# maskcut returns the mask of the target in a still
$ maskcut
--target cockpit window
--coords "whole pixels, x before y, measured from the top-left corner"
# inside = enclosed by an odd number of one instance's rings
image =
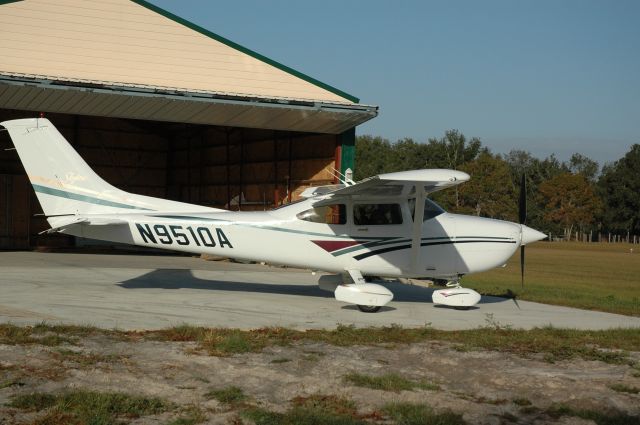
[[[423,222],[435,217],[445,212],[440,206],[431,200],[427,198],[425,201]],[[415,210],[415,202],[416,202],[415,198],[411,198],[408,202],[411,215],[413,221]]]
[[[331,205],[323,206],[310,209],[297,214],[298,219],[315,223],[331,224],[333,225],[342,224],[346,224],[347,219],[346,208],[345,204],[335,204]]]
[[[353,212],[355,225],[381,225],[402,224],[402,216],[401,209],[399,204],[355,204]]]

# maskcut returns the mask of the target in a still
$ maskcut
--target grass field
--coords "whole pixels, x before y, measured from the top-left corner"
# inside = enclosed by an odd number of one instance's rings
[[[202,350],[213,356],[224,357],[239,354],[263,351],[266,347],[294,345],[301,342],[311,342],[343,347],[383,345],[389,347],[431,341],[442,341],[454,344],[454,350],[459,352],[482,349],[515,354],[526,357],[540,354],[549,362],[579,358],[615,364],[635,363],[629,358],[629,352],[640,352],[640,332],[638,328],[614,329],[594,331],[554,328],[550,326],[528,330],[516,329],[495,324],[479,329],[456,331],[437,330],[427,325],[415,328],[405,328],[395,325],[380,327],[357,328],[353,326],[338,325],[335,329],[310,329],[305,331],[276,327],[271,327],[247,330],[227,328],[211,328],[192,326],[187,324],[159,330],[141,331],[129,331],[103,329],[89,326],[57,325],[43,323],[33,326],[18,326],[10,324],[0,324],[0,345],[38,345],[58,348],[52,358],[91,367],[101,363],[115,363],[128,361],[127,355],[83,354],[70,350],[68,346],[78,346],[84,338],[101,337],[117,342],[146,340],[150,341],[195,342],[198,350]],[[275,363],[281,363],[283,358],[278,356]]]
[[[519,250],[509,261],[506,267],[464,277],[460,283],[484,294],[501,295],[513,294],[519,299],[636,316],[640,316],[640,245],[620,244],[563,242],[538,242],[526,248],[525,287],[521,290],[519,259]]]

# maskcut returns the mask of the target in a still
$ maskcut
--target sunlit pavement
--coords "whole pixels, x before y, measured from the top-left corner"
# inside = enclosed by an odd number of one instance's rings
[[[432,305],[430,289],[391,282],[384,284],[395,294],[394,301],[377,313],[361,313],[356,307],[335,301],[332,293],[320,290],[317,285],[317,277],[306,271],[258,265],[208,261],[180,256],[118,255],[21,252],[0,252],[0,322],[19,324],[31,324],[40,322],[73,324],[125,329],[157,329],[185,323],[213,327],[253,328],[271,326],[280,326],[296,328],[332,328],[339,324],[352,324],[359,327],[397,324],[410,327],[428,325],[440,329],[468,329],[495,325],[528,328],[547,325],[583,329],[604,329],[618,327],[640,327],[639,318],[485,296],[474,309],[460,310]]]

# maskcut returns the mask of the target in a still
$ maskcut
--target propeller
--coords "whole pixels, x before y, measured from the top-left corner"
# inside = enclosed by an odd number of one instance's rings
[[[526,222],[527,216],[526,193],[526,178],[524,172],[521,177],[520,191],[519,202],[519,223],[521,226],[521,243],[522,241],[522,236],[523,231],[522,227]],[[521,279],[521,288],[524,289],[525,253],[525,246],[521,244],[520,249],[520,257]]]

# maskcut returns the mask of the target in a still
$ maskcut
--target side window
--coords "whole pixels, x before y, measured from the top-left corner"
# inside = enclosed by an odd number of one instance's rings
[[[401,209],[399,204],[355,204],[353,213],[355,225],[381,225],[402,224],[402,216]]]
[[[297,214],[298,219],[315,223],[331,224],[333,225],[342,224],[346,224],[346,206],[343,204],[334,204],[336,205],[331,205],[313,208]]]

